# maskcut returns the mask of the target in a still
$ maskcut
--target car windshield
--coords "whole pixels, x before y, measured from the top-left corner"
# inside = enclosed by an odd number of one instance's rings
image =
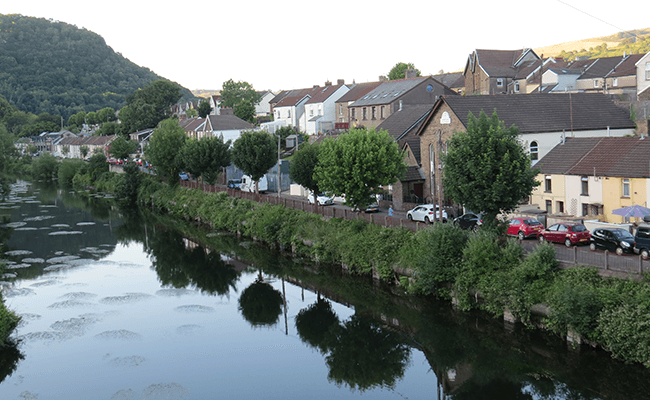
[[[534,219],[526,219],[525,221],[524,219],[524,224],[529,225],[541,225],[541,224],[538,220]]]
[[[576,232],[583,232],[587,231],[586,227],[585,226],[580,224],[581,225],[576,225],[571,228],[571,231]]]
[[[613,234],[615,235],[617,239],[621,240],[625,239],[629,239],[633,240],[634,238],[634,236],[629,232],[623,229],[614,229],[616,230],[612,230]]]

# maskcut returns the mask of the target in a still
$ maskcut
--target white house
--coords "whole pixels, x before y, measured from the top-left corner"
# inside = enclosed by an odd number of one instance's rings
[[[271,111],[271,107],[270,103],[272,99],[277,95],[270,91],[263,91],[261,92],[257,92],[260,96],[260,100],[255,106],[256,116],[263,116],[270,115]]]
[[[336,121],[336,101],[348,92],[350,88],[344,84],[344,80],[339,80],[337,85],[332,85],[328,82],[320,91],[316,91],[312,96],[305,104],[305,112],[301,117],[299,123],[300,129],[310,135],[324,132],[333,129]]]
[[[637,84],[637,100],[642,101],[650,99],[650,52],[648,52],[635,64],[637,72],[636,74]]]
[[[300,119],[304,113],[304,108],[305,104],[311,97],[311,95],[299,93],[298,95],[287,96],[274,106],[274,119],[279,122],[281,121],[285,123],[285,125],[299,128],[299,123]]]

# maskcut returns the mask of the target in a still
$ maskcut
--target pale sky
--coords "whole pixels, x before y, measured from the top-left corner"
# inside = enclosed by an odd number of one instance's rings
[[[609,35],[624,30],[650,28],[648,1],[630,0],[604,5],[592,0],[552,0],[532,1],[510,0],[480,1],[472,0],[443,2],[432,0],[382,1],[370,0],[332,0],[320,2],[308,2],[301,0],[201,0],[162,2],[135,0],[116,0],[104,2],[92,2],[77,0],[19,0],[1,4],[0,13],[50,18],[85,28],[102,36],[111,48],[133,62],[189,89],[219,89],[227,79],[250,82],[256,90],[300,89],[344,79],[346,83],[376,81],[398,62],[412,62],[424,75],[461,70],[473,49],[493,49],[506,50],[541,47],[576,40]]]

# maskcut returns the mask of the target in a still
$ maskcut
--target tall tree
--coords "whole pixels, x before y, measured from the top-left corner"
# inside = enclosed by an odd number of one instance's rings
[[[108,152],[112,156],[117,159],[127,159],[132,154],[136,152],[139,146],[136,142],[126,139],[122,136],[119,136],[111,142]]]
[[[407,171],[403,153],[387,131],[383,130],[377,132],[374,127],[369,130],[353,128],[347,133],[340,135],[337,139],[329,138],[320,145],[319,162],[315,169],[315,174],[319,189],[337,196],[345,196],[345,204],[354,208],[361,209],[366,207],[375,200],[371,197],[380,191],[381,187],[395,182]]]
[[[234,143],[231,151],[233,163],[246,174],[250,176],[255,183],[255,191],[258,192],[258,180],[277,162],[277,143],[272,136],[265,132],[259,131],[245,131]]]
[[[306,143],[300,144],[300,146],[298,151],[293,155],[289,169],[290,179],[316,194],[320,193],[318,182],[314,176],[314,172],[318,163],[320,145],[317,143],[312,144]]]
[[[199,102],[198,109],[198,114],[200,118],[206,118],[206,116],[210,114],[212,110],[209,100],[205,99],[204,99]]]
[[[124,135],[144,129],[154,127],[161,121],[171,114],[171,106],[177,102],[181,97],[181,87],[175,83],[164,80],[157,80],[144,88],[136,91],[127,98],[127,105],[120,110],[119,117],[121,121],[121,133]]]
[[[187,137],[183,128],[178,125],[178,120],[171,118],[162,121],[157,129],[155,129],[149,144],[145,150],[145,154],[148,160],[163,177],[167,178],[169,183],[173,184],[178,182],[178,175],[184,167],[183,161],[179,155]]]
[[[208,184],[214,184],[218,175],[224,167],[228,166],[231,162],[230,148],[230,140],[224,143],[222,137],[210,137],[198,140],[194,139],[188,140],[181,151],[181,156],[184,161],[186,171],[195,176],[201,176]]]
[[[256,115],[254,105],[246,100],[242,99],[239,103],[235,104],[233,110],[233,114],[239,118],[250,123],[253,123]]]
[[[504,123],[500,121],[495,110],[490,119],[482,110],[478,118],[470,113],[468,117],[467,130],[463,132],[455,132],[448,144],[448,154],[441,156],[444,163],[443,182],[447,195],[455,201],[476,212],[482,212],[487,215],[482,220],[488,223],[494,222],[498,213],[512,211],[520,201],[530,196],[532,189],[540,183],[535,180],[538,171],[531,168],[530,159],[518,138],[519,130],[515,125],[505,129]]]
[[[260,102],[260,95],[258,94],[250,83],[243,81],[236,82],[231,79],[223,83],[221,93],[220,91],[221,99],[220,107],[225,108],[233,108],[243,100],[254,106]]]
[[[391,69],[388,75],[388,79],[391,80],[404,79],[405,77],[406,70],[410,69],[414,69],[416,72],[416,76],[421,76],[420,70],[416,69],[413,63],[407,63],[399,62]]]

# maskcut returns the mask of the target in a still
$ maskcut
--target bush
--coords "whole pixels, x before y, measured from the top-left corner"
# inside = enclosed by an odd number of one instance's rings
[[[0,345],[5,345],[9,336],[15,329],[20,321],[21,318],[11,311],[10,311],[5,307],[4,300],[0,293]]]
[[[31,162],[31,172],[34,179],[39,180],[48,181],[52,181],[56,177],[58,170],[59,164],[58,160],[54,156],[49,153],[44,153]]]
[[[650,310],[638,305],[628,304],[624,304],[619,306],[607,307],[600,313],[598,331],[605,349],[611,352],[613,356],[628,362],[632,360],[643,363],[646,367],[650,367]]]
[[[60,164],[58,170],[58,179],[60,184],[65,187],[71,187],[73,183],[73,179],[76,174],[80,170],[85,167],[85,161],[78,159],[64,159]]]

